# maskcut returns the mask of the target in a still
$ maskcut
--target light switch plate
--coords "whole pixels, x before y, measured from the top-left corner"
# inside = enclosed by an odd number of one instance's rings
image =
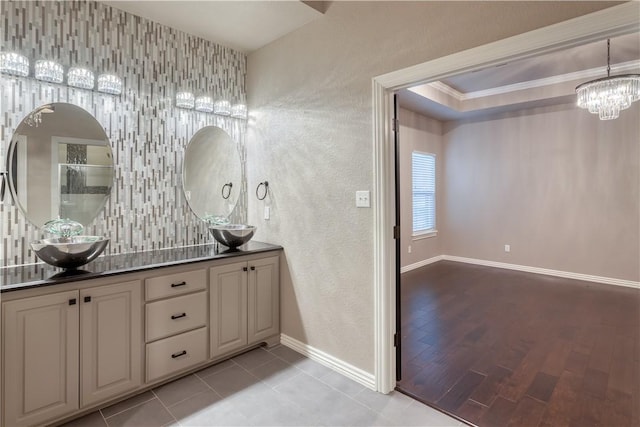
[[[368,191],[356,191],[356,207],[370,208],[370,192]]]

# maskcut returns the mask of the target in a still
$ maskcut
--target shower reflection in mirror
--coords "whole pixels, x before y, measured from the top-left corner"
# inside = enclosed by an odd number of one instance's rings
[[[74,220],[84,225],[91,223],[104,207],[110,194],[114,176],[113,156],[109,141],[104,129],[90,113],[75,105],[63,103],[54,103],[41,106],[27,115],[17,128],[10,142],[7,166],[9,188],[15,202],[27,219],[37,227],[42,227],[47,221],[60,217]]]

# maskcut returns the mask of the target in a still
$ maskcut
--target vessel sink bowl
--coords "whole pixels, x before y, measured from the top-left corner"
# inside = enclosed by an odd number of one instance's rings
[[[216,241],[230,248],[235,248],[241,246],[249,241],[254,235],[256,228],[255,226],[240,224],[229,224],[227,225],[220,225],[209,227],[209,231]]]
[[[31,247],[39,258],[46,263],[58,267],[66,269],[73,269],[86,264],[93,260],[103,252],[110,240],[99,236],[73,236],[71,237],[63,237],[39,240],[31,243]]]

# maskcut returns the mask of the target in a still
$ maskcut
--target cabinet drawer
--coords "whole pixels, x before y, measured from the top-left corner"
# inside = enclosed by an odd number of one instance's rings
[[[206,270],[202,269],[167,275],[151,278],[145,280],[145,294],[146,300],[153,300],[192,292],[206,289]]]
[[[207,360],[207,328],[205,327],[196,330],[158,341],[146,345],[146,380],[149,382],[188,368],[201,363]]]
[[[158,301],[146,304],[145,310],[146,320],[146,342],[152,341],[206,325],[207,315],[207,311],[206,307],[207,299],[206,292],[198,292],[198,293],[171,298],[166,300]]]

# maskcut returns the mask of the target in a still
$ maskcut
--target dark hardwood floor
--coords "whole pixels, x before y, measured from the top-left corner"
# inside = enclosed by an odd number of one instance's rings
[[[402,380],[398,385],[399,390],[476,425],[489,427],[510,426],[528,427],[591,426],[619,427],[640,425],[640,290],[446,261],[441,261],[402,275]]]

